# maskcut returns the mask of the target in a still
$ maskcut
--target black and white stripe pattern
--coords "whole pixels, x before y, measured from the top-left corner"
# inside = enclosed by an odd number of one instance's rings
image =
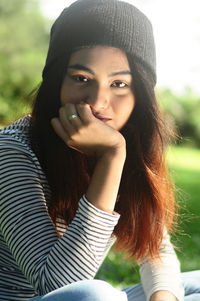
[[[41,295],[72,282],[84,279],[92,279],[95,275],[107,252],[114,241],[112,234],[113,230],[119,219],[119,215],[111,214],[99,210],[87,201],[84,195],[80,200],[78,209],[75,217],[67,230],[65,225],[60,221],[59,230],[64,230],[60,239],[49,216],[47,208],[47,203],[50,197],[50,190],[47,182],[36,156],[31,150],[28,132],[30,117],[27,116],[12,125],[0,131],[0,301],[24,300],[28,300],[38,294]]]
[[[8,127],[0,131],[0,301],[23,301],[28,300],[37,295],[41,295],[72,282],[84,279],[92,279],[96,273],[99,267],[115,239],[112,235],[113,230],[119,219],[119,215],[106,213],[98,209],[88,202],[84,196],[80,200],[78,209],[74,219],[67,229],[63,221],[59,220],[57,231],[62,235],[60,239],[49,216],[47,206],[51,193],[47,182],[36,156],[31,150],[28,132],[31,117],[27,116]],[[162,289],[171,291],[179,300],[183,300],[183,288],[180,281],[180,266],[168,235],[165,236],[160,252],[162,264],[148,260],[141,264],[140,269],[142,284],[148,300],[155,291]],[[136,288],[125,288],[129,300],[137,298]]]

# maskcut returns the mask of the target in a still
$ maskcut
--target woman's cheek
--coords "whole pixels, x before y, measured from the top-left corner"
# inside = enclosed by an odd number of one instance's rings
[[[70,87],[63,87],[61,91],[61,101],[62,105],[63,105],[70,102],[71,103],[79,103],[81,100],[81,96],[78,90],[77,92],[77,89],[73,89]]]

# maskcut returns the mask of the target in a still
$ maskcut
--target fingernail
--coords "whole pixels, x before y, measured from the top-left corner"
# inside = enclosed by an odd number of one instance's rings
[[[50,120],[51,124],[59,118],[56,117],[54,117]]]

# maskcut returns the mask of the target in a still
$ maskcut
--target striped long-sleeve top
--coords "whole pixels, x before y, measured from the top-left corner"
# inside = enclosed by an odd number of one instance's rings
[[[72,222],[67,228],[62,220],[56,230],[48,213],[48,201],[51,195],[50,189],[37,157],[31,149],[29,136],[30,116],[26,116],[0,131],[0,297],[0,301],[28,300],[38,295],[42,295],[60,287],[79,280],[92,279],[95,275],[104,258],[115,239],[112,234],[120,216],[116,214],[111,214],[100,210],[87,201],[84,196],[80,199],[78,209]],[[141,276],[147,296],[161,288],[171,290],[180,300],[181,290],[179,280],[174,280],[179,274],[179,263],[168,239],[161,248],[161,257],[168,260],[161,270],[148,261],[141,266]],[[166,274],[172,278],[166,279]],[[58,229],[61,235],[57,234]]]

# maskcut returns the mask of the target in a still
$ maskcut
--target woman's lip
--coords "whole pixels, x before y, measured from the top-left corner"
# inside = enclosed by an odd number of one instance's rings
[[[99,119],[103,121],[107,121],[111,120],[111,118],[99,115],[93,115],[98,119]]]
[[[102,115],[93,113],[94,116],[98,119],[107,121],[112,119],[112,118]]]

